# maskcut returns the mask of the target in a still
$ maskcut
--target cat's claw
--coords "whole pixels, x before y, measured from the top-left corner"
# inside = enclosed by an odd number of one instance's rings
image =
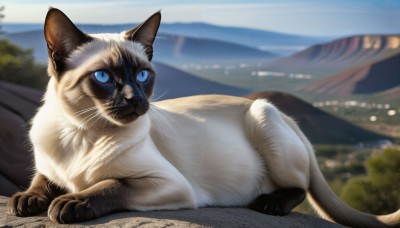
[[[47,197],[38,195],[32,193],[22,192],[16,194],[12,196],[7,205],[9,214],[24,217],[35,215],[46,210],[47,210],[48,207],[50,203],[50,201]]]
[[[99,216],[95,209],[91,206],[89,199],[81,199],[73,195],[64,195],[54,199],[49,208],[48,215],[51,220],[55,222],[62,223],[72,223],[86,221],[98,218]]]

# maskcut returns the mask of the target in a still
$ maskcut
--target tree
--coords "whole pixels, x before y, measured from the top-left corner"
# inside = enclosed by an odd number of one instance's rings
[[[5,40],[0,39],[0,80],[24,85],[32,87],[40,88],[44,88],[47,80],[46,76],[46,68],[42,65],[36,64],[33,59],[32,50],[24,50],[13,44]],[[4,6],[0,6],[0,35],[4,34],[1,30],[1,22],[4,17],[3,13],[2,13],[5,8]]]
[[[367,172],[367,176],[353,178],[349,180],[343,189],[341,196],[342,199],[351,206],[357,209],[376,214],[384,214],[393,212],[400,208],[400,174],[399,170],[400,164],[400,149],[392,148],[386,149],[380,154],[368,160],[366,164]]]
[[[32,53],[32,50],[24,50],[13,44],[5,40],[0,40],[0,80],[24,85],[37,88],[44,88],[48,79],[46,75],[46,70],[45,66],[37,64],[34,61]]]

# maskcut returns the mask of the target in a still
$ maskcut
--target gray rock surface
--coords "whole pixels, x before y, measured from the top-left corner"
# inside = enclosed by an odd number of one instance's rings
[[[17,85],[5,82],[0,82],[0,195],[4,195],[9,196],[15,192],[24,189],[28,186],[34,170],[32,155],[27,137],[28,130],[30,126],[29,122],[34,114],[36,109],[39,105],[42,94],[40,91]]]
[[[45,213],[36,216],[24,218],[8,215],[6,205],[9,198],[0,196],[0,227],[67,227],[71,228],[90,227],[119,227],[123,228],[134,227],[187,227],[191,228],[198,227],[249,227],[253,228],[264,227],[277,227],[281,228],[292,227],[315,227],[332,228],[340,226],[319,218],[299,213],[291,213],[290,215],[281,217],[277,216],[270,216],[259,213],[243,208],[206,208],[194,210],[166,211],[138,212],[128,212],[112,214],[92,221],[78,224],[63,225],[55,223],[49,220]]]

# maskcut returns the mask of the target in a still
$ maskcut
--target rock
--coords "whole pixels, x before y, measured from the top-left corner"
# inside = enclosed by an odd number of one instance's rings
[[[0,82],[0,158],[0,195],[4,195],[9,196],[18,190],[24,189],[28,186],[34,170],[33,159],[33,155],[30,150],[31,147],[28,140],[27,135],[29,127],[29,123],[39,105],[42,94],[42,92],[37,90],[4,82]]]
[[[6,214],[7,209],[6,207],[8,199],[7,197],[0,196],[0,227],[68,227],[72,228],[91,227],[190,227],[250,227],[254,228],[263,227],[275,227],[279,228],[286,227],[322,227],[327,228],[342,227],[338,225],[319,218],[294,212],[286,216],[272,216],[266,215],[243,208],[205,208],[193,210],[165,211],[137,212],[128,212],[111,214],[92,221],[76,224],[63,225],[55,223],[49,220],[45,213],[31,217],[18,217]]]

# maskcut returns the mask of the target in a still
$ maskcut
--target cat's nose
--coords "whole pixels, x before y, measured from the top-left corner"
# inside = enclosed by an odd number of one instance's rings
[[[134,94],[132,86],[128,85],[124,85],[122,89],[123,94],[126,99],[129,100],[134,96]]]

